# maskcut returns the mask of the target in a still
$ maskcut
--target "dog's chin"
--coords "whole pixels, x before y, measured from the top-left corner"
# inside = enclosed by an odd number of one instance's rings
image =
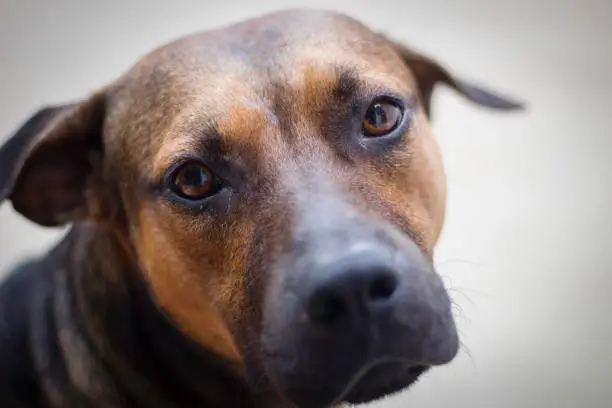
[[[342,403],[357,404],[368,403],[401,391],[407,389],[418,380],[420,376],[429,369],[425,366],[411,366],[397,362],[387,362],[374,365],[357,374],[348,381],[339,381],[335,379],[326,377],[325,373],[321,373],[320,377],[315,381],[310,380],[302,382],[294,378],[284,389],[285,398],[290,401],[293,406],[301,408],[325,408]]]

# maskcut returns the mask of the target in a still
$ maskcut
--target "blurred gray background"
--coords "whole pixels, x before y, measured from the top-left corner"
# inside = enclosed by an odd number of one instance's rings
[[[551,407],[610,408],[612,404],[612,272],[611,228],[612,224],[612,135],[610,130],[612,111],[612,6],[611,0],[423,1],[396,0],[378,1],[188,1],[48,1],[0,0],[0,142],[4,141],[18,125],[43,104],[78,99],[124,72],[137,58],[155,46],[182,35],[278,9],[299,6],[329,8],[344,11],[437,58],[457,73],[528,101],[528,113],[504,115],[478,109],[445,89],[435,96],[435,129],[444,156],[449,179],[448,220],[436,255],[439,269],[453,293],[464,348],[459,358],[449,366],[431,372],[409,392],[378,403],[377,407]],[[28,255],[41,253],[57,240],[62,231],[41,229],[16,215],[9,204],[0,208],[0,272]]]

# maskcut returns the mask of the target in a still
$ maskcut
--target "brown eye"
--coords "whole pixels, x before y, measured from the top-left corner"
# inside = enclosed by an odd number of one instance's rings
[[[384,101],[378,101],[369,106],[363,121],[363,127],[364,135],[370,137],[379,137],[388,134],[398,126],[402,118],[402,110],[398,105],[392,102]]]
[[[215,193],[217,186],[215,178],[212,172],[205,166],[199,163],[189,163],[179,168],[175,173],[173,177],[172,186],[173,190],[178,194],[188,199],[195,200],[202,199]]]

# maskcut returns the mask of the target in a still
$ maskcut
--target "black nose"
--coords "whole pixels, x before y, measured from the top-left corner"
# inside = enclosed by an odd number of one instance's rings
[[[398,275],[392,267],[373,257],[368,258],[358,257],[338,261],[324,268],[313,280],[307,302],[307,311],[311,322],[317,324],[330,324],[371,318],[375,315],[387,313],[392,309],[394,301],[394,295],[398,286]]]

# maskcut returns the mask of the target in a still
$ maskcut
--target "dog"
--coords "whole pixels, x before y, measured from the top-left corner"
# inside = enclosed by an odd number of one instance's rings
[[[372,401],[408,388],[427,370],[451,362],[458,352],[459,340],[446,290],[432,263],[434,248],[444,222],[446,194],[445,177],[441,156],[430,127],[432,92],[443,84],[477,105],[502,111],[521,110],[523,104],[452,74],[438,62],[339,12],[287,9],[173,41],[147,54],[116,81],[95,91],[81,101],[44,107],[30,117],[0,149],[0,201],[10,201],[17,212],[42,227],[72,225],[65,237],[45,255],[19,265],[4,280],[0,289],[0,407],[147,407],[286,407],[319,408]]]

